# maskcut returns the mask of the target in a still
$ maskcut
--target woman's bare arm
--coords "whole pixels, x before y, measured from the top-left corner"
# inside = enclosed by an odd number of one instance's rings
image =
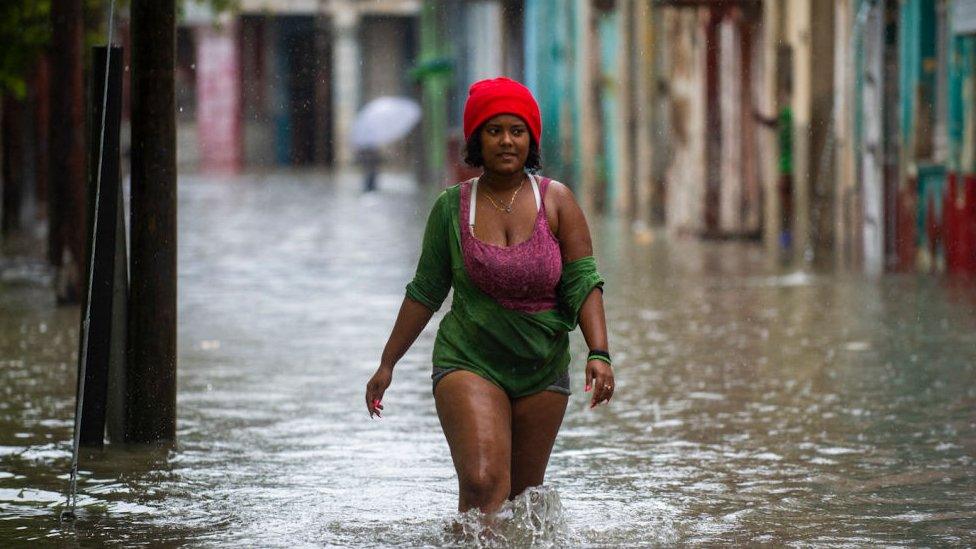
[[[593,255],[592,241],[586,219],[570,189],[561,183],[553,182],[549,188],[556,197],[558,226],[556,235],[559,241],[564,262],[570,262],[580,258]],[[602,292],[594,289],[583,302],[579,315],[579,324],[588,348],[609,351],[606,323]],[[586,384],[588,388],[592,382],[595,388],[591,407],[604,400],[609,400],[613,392],[614,381],[612,368],[604,362],[594,360],[588,362],[586,370]]]
[[[384,407],[380,404],[384,393],[392,381],[392,372],[396,364],[408,350],[446,298],[451,288],[452,280],[449,245],[449,228],[446,222],[447,191],[442,191],[428,216],[416,272],[414,278],[406,287],[406,296],[402,303],[391,333],[384,348],[377,370],[367,384],[366,393],[366,405],[371,417]]]
[[[433,311],[415,300],[405,297],[402,303],[392,330],[381,357],[380,367],[384,367],[392,370],[423,330],[433,316]]]
[[[426,326],[433,314],[432,310],[426,306],[406,296],[402,303],[391,333],[384,348],[379,366],[374,374],[367,383],[365,395],[367,409],[371,417],[375,414],[382,417],[381,413],[383,409],[382,400],[386,390],[391,384],[393,370],[397,362],[403,356]]]

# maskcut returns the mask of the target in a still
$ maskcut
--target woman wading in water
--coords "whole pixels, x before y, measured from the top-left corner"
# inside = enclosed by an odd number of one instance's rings
[[[367,384],[365,399],[370,416],[381,413],[383,394],[390,384],[394,367],[454,287],[451,308],[440,323],[433,352],[433,390],[437,411],[459,479],[459,512],[477,508],[489,514],[527,488],[542,485],[550,453],[566,409],[570,392],[568,334],[579,324],[590,350],[585,367],[585,391],[593,391],[590,408],[613,397],[614,377],[609,354],[602,295],[603,280],[597,270],[586,220],[571,191],[563,184],[531,174],[540,167],[541,116],[535,100],[525,86],[503,77],[472,84],[463,114],[467,164],[483,168],[482,176],[450,187],[440,194],[429,215],[416,274],[408,288],[378,369]]]

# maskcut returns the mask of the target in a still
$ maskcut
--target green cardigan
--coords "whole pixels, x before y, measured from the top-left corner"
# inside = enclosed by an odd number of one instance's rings
[[[605,281],[598,272],[595,257],[587,256],[564,264],[558,288],[559,307],[532,314],[506,308],[475,286],[466,274],[460,243],[460,183],[444,190],[437,199],[428,218],[415,277],[406,287],[406,296],[436,312],[453,286],[454,290],[451,308],[440,323],[433,351],[433,364],[438,367],[464,369],[476,373],[500,386],[512,399],[543,390],[567,370],[570,360],[568,333],[577,327],[579,311],[585,299],[594,288],[602,287]]]

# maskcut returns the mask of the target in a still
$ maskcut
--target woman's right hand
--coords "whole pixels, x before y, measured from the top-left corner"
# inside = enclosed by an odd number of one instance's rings
[[[382,418],[381,410],[383,410],[382,399],[386,389],[388,388],[392,380],[393,367],[386,367],[381,365],[367,383],[365,396],[367,409],[372,419],[374,414]]]

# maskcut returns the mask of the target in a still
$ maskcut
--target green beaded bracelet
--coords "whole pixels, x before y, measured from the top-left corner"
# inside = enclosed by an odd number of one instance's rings
[[[592,354],[588,356],[587,361],[594,360],[599,360],[604,362],[612,366],[612,362],[610,358],[608,356],[604,356],[595,354]]]

